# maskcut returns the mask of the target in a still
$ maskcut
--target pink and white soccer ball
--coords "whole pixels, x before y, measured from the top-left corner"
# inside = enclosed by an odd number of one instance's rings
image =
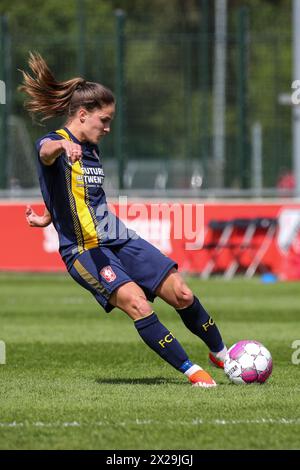
[[[224,372],[232,383],[239,384],[264,383],[271,374],[273,365],[272,361],[272,357],[269,351],[262,344],[257,341],[251,340],[242,340],[233,345],[227,352],[224,363]]]

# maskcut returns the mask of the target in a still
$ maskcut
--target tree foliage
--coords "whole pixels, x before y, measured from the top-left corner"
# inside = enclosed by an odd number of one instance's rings
[[[10,82],[12,93],[12,112],[22,115],[28,120],[22,109],[23,97],[15,91],[21,78],[17,69],[26,67],[29,50],[36,50],[43,54],[59,79],[69,78],[80,73],[80,51],[84,61],[84,74],[88,79],[100,81],[114,89],[116,64],[116,24],[115,11],[120,8],[126,11],[124,75],[126,137],[123,145],[128,158],[134,157],[210,158],[201,151],[203,139],[208,139],[209,145],[204,152],[211,149],[212,130],[211,126],[214,32],[214,2],[210,0],[67,0],[49,0],[45,2],[38,0],[0,0],[0,13],[8,16],[10,39]],[[234,153],[237,128],[237,87],[238,79],[237,58],[239,51],[237,40],[238,13],[241,7],[247,7],[248,15],[246,88],[247,92],[248,133],[253,122],[259,120],[267,136],[265,150],[269,155],[289,148],[290,142],[289,116],[290,110],[278,108],[277,96],[280,92],[289,91],[291,80],[291,33],[290,28],[291,0],[229,0],[228,5],[227,94],[227,124],[228,148]],[[205,31],[207,35],[207,61],[203,62]],[[231,156],[230,172],[234,173],[238,162]],[[113,155],[113,143],[107,145],[108,152]],[[206,4],[209,24],[204,24]],[[234,177],[229,176],[228,185],[233,184]],[[208,125],[203,127],[203,112]],[[41,132],[33,128],[33,134]],[[271,174],[266,170],[266,179]]]

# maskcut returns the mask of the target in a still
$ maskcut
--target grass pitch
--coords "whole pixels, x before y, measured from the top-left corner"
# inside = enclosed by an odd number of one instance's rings
[[[265,385],[237,386],[229,383],[221,370],[217,370],[207,365],[207,350],[204,344],[185,328],[175,311],[158,299],[153,306],[164,324],[176,335],[192,359],[207,369],[220,385],[215,389],[200,389],[191,387],[183,376],[166,364],[143,344],[129,318],[118,310],[106,315],[91,296],[66,275],[30,275],[0,274],[0,339],[6,342],[8,364],[0,366],[0,449],[7,449],[267,449],[300,449],[300,365],[292,364],[292,353],[299,359],[300,355],[292,347],[293,342],[300,337],[300,283],[262,284],[258,279],[249,281],[240,279],[227,283],[221,280],[202,281],[188,278],[189,284],[216,320],[228,346],[241,339],[255,339],[262,342],[273,354],[274,373]]]

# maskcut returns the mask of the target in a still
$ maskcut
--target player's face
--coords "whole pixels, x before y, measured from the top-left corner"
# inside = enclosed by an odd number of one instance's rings
[[[85,119],[82,128],[82,133],[85,140],[92,143],[97,144],[104,136],[110,132],[111,122],[113,118],[115,110],[115,104],[110,104],[100,109],[96,109],[90,112],[86,112]]]

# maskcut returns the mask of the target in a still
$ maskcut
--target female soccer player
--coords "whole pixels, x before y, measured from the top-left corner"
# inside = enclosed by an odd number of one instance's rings
[[[28,225],[42,227],[53,222],[59,237],[59,251],[70,275],[82,286],[90,291],[101,306],[109,313],[116,306],[130,317],[143,341],[163,359],[186,376],[193,386],[213,387],[217,384],[208,373],[192,362],[176,338],[159,320],[149,303],[157,296],[176,309],[187,328],[205,342],[209,349],[209,359],[214,366],[222,367],[226,349],[216,324],[193,294],[177,271],[177,264],[131,230],[127,229],[121,220],[109,211],[102,186],[104,174],[97,144],[109,132],[115,109],[115,100],[111,91],[100,84],[76,78],[65,81],[57,81],[42,57],[38,53],[30,54],[29,64],[32,74],[22,71],[24,84],[19,88],[29,96],[24,106],[30,113],[39,115],[44,119],[65,115],[66,122],[63,128],[53,131],[42,137],[36,143],[39,181],[46,208],[43,216],[36,215],[31,207],[27,207],[26,214]]]

